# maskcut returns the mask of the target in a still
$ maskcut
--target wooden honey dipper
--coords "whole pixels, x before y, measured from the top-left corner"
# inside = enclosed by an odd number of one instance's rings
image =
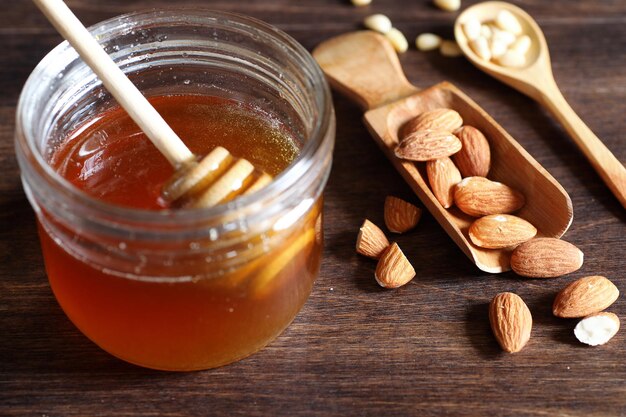
[[[162,192],[164,198],[174,204],[192,207],[210,207],[230,200],[238,196],[256,191],[271,182],[272,177],[258,169],[246,159],[235,157],[222,147],[218,147],[200,160],[193,154],[137,88],[126,76],[62,0],[33,0],[50,22],[78,53],[83,60],[96,74],[107,89],[157,148],[177,171],[164,186]]]

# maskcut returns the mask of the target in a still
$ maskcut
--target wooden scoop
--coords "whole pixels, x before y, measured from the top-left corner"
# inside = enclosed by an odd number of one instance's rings
[[[560,122],[622,205],[626,209],[626,168],[610,151],[577,115],[569,105],[558,88],[553,76],[547,43],[541,29],[531,16],[518,7],[505,2],[491,1],[474,5],[466,9],[457,19],[455,25],[455,37],[466,57],[478,68],[534,99],[546,107]],[[526,55],[527,63],[523,68],[507,68],[481,59],[471,49],[462,27],[463,23],[470,19],[475,18],[482,22],[493,21],[500,10],[508,10],[519,20],[524,32],[532,41],[531,48]]]
[[[142,94],[107,54],[62,0],[34,0],[34,2],[58,31],[74,48],[85,62],[98,76],[104,85],[157,148],[168,160],[176,170],[172,179],[164,186],[163,197],[174,204],[192,207],[210,207],[230,200],[240,195],[260,189],[271,181],[271,176],[255,168],[248,160],[233,157],[226,149],[219,147],[199,161]]]
[[[520,190],[526,196],[526,205],[516,214],[534,224],[541,236],[559,237],[568,229],[573,217],[571,200],[560,184],[481,108],[457,88],[446,82],[421,91],[409,83],[403,73],[395,51],[384,37],[371,31],[349,33],[325,41],[314,50],[313,54],[333,86],[355,101],[365,110],[364,121],[375,140],[399,172],[440,224],[467,256],[483,271],[497,273],[509,270],[510,249],[501,250],[485,249],[473,245],[469,240],[468,228],[475,219],[463,213],[455,207],[448,209],[443,208],[430,190],[423,165],[398,159],[392,151],[398,142],[398,131],[409,120],[420,113],[437,108],[450,108],[460,113],[466,125],[474,126],[485,134],[490,143],[492,167],[488,177]]]

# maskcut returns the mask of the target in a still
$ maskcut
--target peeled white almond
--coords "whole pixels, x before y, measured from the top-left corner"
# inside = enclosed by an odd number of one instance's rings
[[[468,20],[462,24],[463,31],[468,40],[473,40],[477,38],[481,35],[481,23],[478,19],[474,18]]]
[[[510,11],[506,10],[501,10],[498,14],[495,20],[496,25],[501,28],[501,29],[516,35],[520,35],[522,32],[522,27],[519,21]]]
[[[507,47],[511,45],[515,42],[517,38],[516,37],[513,33],[495,28],[493,30],[492,40],[504,43]]]
[[[475,39],[469,42],[469,44],[472,50],[482,59],[488,61],[491,59],[491,53],[489,43],[486,38],[480,36]]]
[[[435,34],[429,33],[424,33],[419,35],[416,39],[416,47],[421,51],[429,51],[434,50],[440,47],[442,41],[441,37]]]
[[[508,48],[506,44],[496,39],[492,38],[490,44],[490,51],[493,58],[498,58],[502,56],[507,52]]]
[[[455,41],[445,40],[443,40],[440,47],[440,52],[443,56],[450,57],[458,57],[462,55],[462,51],[458,45]]]
[[[390,19],[386,15],[380,14],[375,14],[369,16],[364,19],[363,24],[368,29],[376,31],[380,33],[384,34],[390,31],[392,27],[392,23]]]
[[[455,11],[460,9],[461,4],[461,0],[433,0],[434,5],[439,8],[446,11]]]
[[[395,50],[399,53],[403,53],[407,51],[408,47],[408,42],[406,38],[402,32],[396,28],[391,28],[385,35],[391,43]]]
[[[524,35],[520,37],[510,46],[510,50],[522,55],[526,55],[526,54],[530,48],[531,44],[531,40],[529,36],[525,35]]]
[[[620,320],[616,314],[608,312],[601,312],[586,317],[581,320],[574,329],[574,333],[576,337],[580,342],[593,346],[603,345],[609,341],[618,331],[620,327]]]
[[[525,56],[512,51],[507,51],[505,54],[497,58],[496,57],[496,62],[500,65],[505,67],[516,68],[521,68],[526,64],[526,60]]]
[[[481,28],[481,36],[485,37],[485,38],[489,39],[492,37],[493,33],[493,32],[490,26],[488,25],[482,25]]]

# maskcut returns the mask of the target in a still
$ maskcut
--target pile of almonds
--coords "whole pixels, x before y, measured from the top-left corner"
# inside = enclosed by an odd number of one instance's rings
[[[615,302],[619,296],[619,290],[608,278],[600,276],[588,276],[577,280],[569,284],[556,295],[552,309],[555,316],[563,318],[582,318],[575,327],[574,334],[580,342],[593,346],[605,344],[617,333],[620,327],[620,320],[616,314],[603,311]],[[530,311],[522,298],[512,292],[505,292],[495,296],[489,306],[489,319],[494,336],[504,351],[512,353],[519,352],[526,345],[530,338],[532,326],[532,317]]]
[[[500,10],[493,21],[487,22],[482,22],[477,19],[470,19],[464,22],[462,26],[464,34],[467,37],[469,46],[482,60],[491,61],[501,66],[517,68],[522,67],[526,64],[527,60],[526,56],[532,45],[531,37],[523,33],[523,28],[519,21],[514,14],[507,10]]]
[[[530,222],[513,214],[525,205],[525,196],[514,188],[487,178],[491,163],[491,153],[488,139],[478,128],[464,124],[461,115],[452,109],[440,108],[421,113],[405,123],[398,134],[400,140],[394,150],[396,157],[424,165],[432,192],[438,202],[446,209],[455,206],[464,213],[476,218],[469,228],[469,238],[474,245],[488,249],[513,249],[510,268],[520,276],[535,278],[554,278],[577,271],[583,264],[583,253],[574,244],[555,238],[536,238],[537,230]],[[570,284],[558,294],[554,302],[553,311],[555,316],[583,318],[576,327],[575,334],[580,341],[592,345],[604,344],[616,334],[619,328],[619,319],[614,313],[602,312],[617,299],[619,292],[613,283],[605,277],[593,276],[580,279]],[[410,282],[415,276],[415,270],[396,243],[390,244],[382,230],[367,219],[361,227],[357,241],[357,252],[378,260],[375,276],[378,283],[385,288],[396,288]],[[529,309],[520,297],[512,293],[500,293],[491,301],[489,317],[494,336],[506,352],[516,352],[522,349],[529,340],[532,326],[532,317]],[[409,203],[394,197],[387,197],[385,204],[385,222],[389,231],[402,234],[416,226],[422,210]]]
[[[474,127],[464,124],[460,114],[452,109],[439,108],[424,112],[409,120],[400,131],[400,141],[393,151],[398,158],[420,163],[424,163],[430,187],[436,199],[444,208],[448,209],[455,205],[464,213],[477,218],[469,229],[469,239],[477,246],[489,249],[499,249],[513,247],[531,239],[537,234],[537,230],[530,222],[511,214],[522,208],[525,203],[524,195],[512,187],[487,179],[491,162],[491,153],[488,140],[481,131]]]
[[[385,288],[397,288],[406,284],[414,278],[416,274],[413,267],[401,250],[397,243],[390,243],[382,230],[372,222],[366,219],[361,227],[357,238],[356,251],[360,254],[379,261],[375,272],[375,278],[379,285]],[[384,218],[387,229],[394,233],[404,233],[414,228],[420,220],[422,211],[414,205],[396,197],[388,196],[385,201],[384,210]]]

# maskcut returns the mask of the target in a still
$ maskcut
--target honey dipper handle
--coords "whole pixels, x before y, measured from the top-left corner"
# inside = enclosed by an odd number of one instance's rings
[[[551,83],[542,90],[539,98],[560,122],[589,161],[605,183],[620,202],[626,209],[626,168],[580,118],[567,102],[555,83]]]
[[[325,41],[315,48],[312,54],[335,88],[358,103],[365,110],[375,108],[398,100],[416,93],[418,89],[408,82],[402,70],[397,54],[388,40],[383,36],[371,31],[359,31],[338,36]]]
[[[177,167],[192,159],[193,155],[187,147],[142,94],[126,76],[108,55],[62,0],[33,0],[47,18],[58,31],[74,48],[85,62],[98,76],[104,85],[159,150],[168,160],[171,164]]]

